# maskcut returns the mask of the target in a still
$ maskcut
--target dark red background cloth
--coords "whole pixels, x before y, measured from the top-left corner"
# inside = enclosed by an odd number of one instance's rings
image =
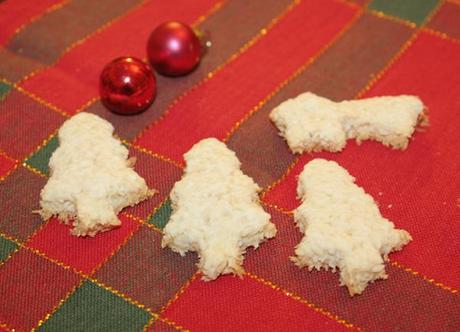
[[[42,1],[10,0],[0,1],[0,330],[44,330],[252,331],[358,330],[381,331],[459,331],[460,325],[460,74],[460,3],[456,0],[440,1],[246,0],[143,0],[50,0]],[[172,212],[168,196],[173,185],[182,175],[184,163],[181,155],[200,139],[211,136],[223,139],[238,155],[244,171],[263,187],[262,202],[278,229],[277,237],[246,253],[244,278],[224,276],[213,282],[202,282],[196,271],[196,255],[183,257],[161,247],[161,231]],[[363,188],[375,198],[383,215],[411,233],[414,239],[403,251],[392,254],[386,268],[390,278],[370,284],[362,295],[350,298],[345,288],[339,286],[338,274],[300,270],[289,259],[302,234],[296,229],[290,211],[300,204],[295,196],[296,178],[308,160],[319,157],[334,160],[349,170]],[[122,227],[92,238],[72,238],[67,227],[53,220],[44,223],[32,211],[38,207],[39,192],[48,179],[48,159],[57,146],[56,131],[68,117],[81,111],[92,112],[110,121],[137,160],[136,169],[158,193],[153,198],[121,213]],[[413,94],[420,96],[427,108],[431,125],[415,133],[407,151],[395,151],[375,142],[349,143],[344,152],[292,155],[268,118],[269,112],[281,102],[307,90],[337,100],[383,95]],[[144,58],[148,35],[160,22],[175,19],[210,32],[213,45],[198,68],[189,75],[179,78],[158,77],[158,96],[151,108],[138,116],[125,117],[108,112],[98,100],[98,80],[101,69],[109,61],[124,54]]]

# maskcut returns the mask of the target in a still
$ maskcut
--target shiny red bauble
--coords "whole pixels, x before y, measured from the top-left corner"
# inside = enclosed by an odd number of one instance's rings
[[[101,72],[99,89],[101,100],[108,109],[116,113],[128,115],[129,114],[135,114],[143,111],[151,105],[156,95],[156,80],[150,67],[142,61],[133,57],[120,57],[107,64]]]
[[[150,35],[147,46],[148,59],[157,72],[164,75],[171,76],[178,76],[186,74],[190,72],[197,66],[200,61],[201,55],[201,44],[199,39],[192,29],[187,25],[180,22],[170,21],[161,24]]]

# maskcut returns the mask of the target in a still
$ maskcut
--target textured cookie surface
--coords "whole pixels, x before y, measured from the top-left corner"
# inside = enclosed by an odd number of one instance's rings
[[[347,139],[355,139],[359,142],[370,139],[377,141],[396,149],[405,149],[423,111],[424,105],[418,97],[405,95],[397,96],[377,97],[359,100],[336,102],[307,92],[282,103],[271,112],[270,117],[286,140],[292,152],[298,153],[324,150],[334,152],[341,151],[346,145]]]
[[[184,156],[187,165],[182,179],[176,183],[171,193],[171,199],[173,212],[169,221],[165,228],[162,244],[183,255],[188,251],[196,251],[200,258],[198,266],[206,281],[217,278],[220,274],[234,273],[240,275],[244,272],[242,265],[245,249],[250,246],[257,248],[262,241],[275,235],[276,231],[275,227],[270,221],[270,215],[260,207],[258,193],[261,189],[251,178],[242,173],[240,169],[240,163],[234,152],[228,149],[225,144],[212,137],[201,141],[192,147]]]
[[[64,123],[58,132],[59,146],[50,159],[49,166],[51,175],[40,196],[40,214],[44,220],[56,215],[60,220],[66,223],[72,221],[73,227],[72,234],[79,236],[92,236],[101,231],[105,231],[121,224],[117,215],[124,207],[133,205],[153,195],[153,191],[148,188],[144,179],[139,176],[132,168],[134,160],[128,158],[128,150],[121,142],[113,137],[113,126],[105,120],[95,115],[83,112],[76,115]]]
[[[305,166],[299,178],[297,193],[302,200],[302,204],[294,211],[294,218],[299,228],[305,235],[295,250],[295,255],[292,259],[300,267],[306,266],[310,269],[339,269],[341,285],[345,285],[351,295],[362,293],[368,284],[374,280],[387,278],[384,267],[384,261],[389,253],[400,249],[412,239],[409,233],[404,230],[395,229],[394,224],[382,216],[373,198],[353,182],[356,180],[343,168],[335,162],[322,159],[314,159]]]

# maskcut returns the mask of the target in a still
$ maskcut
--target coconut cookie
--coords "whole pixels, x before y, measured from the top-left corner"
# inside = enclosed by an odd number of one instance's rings
[[[365,140],[375,140],[395,149],[406,149],[410,138],[413,133],[418,122],[421,118],[424,106],[419,97],[406,95],[368,98],[368,99],[335,102],[312,93],[306,92],[292,99],[287,100],[279,105],[271,112],[270,117],[280,131],[280,135],[285,138],[292,152],[297,153],[317,151],[323,150],[333,152],[341,151],[346,145],[347,139],[354,139],[358,142]]]
[[[50,178],[40,194],[40,215],[45,221],[53,216],[66,223],[72,220],[73,227],[71,234],[78,236],[93,236],[99,232],[108,230],[121,224],[117,215],[125,206],[132,206],[144,200],[153,195],[153,191],[148,188],[144,179],[133,170],[134,159],[128,159],[128,149],[118,140],[113,137],[114,128],[109,122],[95,115],[87,113],[79,113],[64,123],[58,132],[59,146],[49,160]]]
[[[246,248],[251,246],[255,248],[266,239],[274,237],[276,232],[275,226],[270,221],[270,215],[264,211],[259,202],[258,194],[260,187],[240,170],[240,162],[233,151],[229,150],[225,144],[212,137],[201,141],[193,146],[184,156],[186,163],[185,173],[182,179],[175,184],[170,196],[173,210],[170,220],[164,229],[162,244],[183,255],[188,251],[194,251],[198,253],[200,259],[198,265],[199,269],[204,275],[203,279],[208,280],[216,279],[219,275],[233,273],[241,276],[244,272],[242,265]]]
[[[391,251],[399,250],[411,240],[409,233],[404,230],[395,229],[393,223],[381,216],[376,203],[371,196],[354,183],[355,179],[343,168],[335,162],[322,159],[315,159],[306,165],[299,178],[297,193],[302,200],[302,204],[294,211],[294,218],[301,231],[305,234],[300,243],[296,246],[295,255],[292,259],[299,267],[307,266],[309,270],[325,268],[340,269],[340,284],[347,286],[350,295],[362,293],[368,283],[378,279],[387,279],[384,267],[384,262]]]

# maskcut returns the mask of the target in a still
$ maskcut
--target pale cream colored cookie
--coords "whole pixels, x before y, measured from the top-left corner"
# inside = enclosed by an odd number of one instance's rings
[[[79,236],[93,236],[99,232],[108,230],[121,224],[117,215],[125,206],[132,206],[152,196],[154,192],[147,187],[145,180],[132,169],[135,159],[128,159],[128,150],[121,142],[113,137],[114,128],[109,122],[95,115],[87,113],[79,113],[64,123],[58,132],[59,146],[52,156],[49,163],[50,177],[40,195],[40,215],[46,220],[53,216],[66,223],[71,222],[74,227],[70,233]]]
[[[279,105],[271,112],[270,117],[280,131],[280,135],[285,138],[292,152],[297,153],[319,151],[323,150],[333,152],[341,151],[346,145],[347,139],[355,139],[359,142],[370,139],[380,142],[395,149],[405,150],[425,107],[418,97],[405,95],[397,96],[377,97],[359,100],[337,102],[306,92],[292,99],[287,100]]]
[[[221,274],[233,273],[239,275],[245,273],[242,265],[246,248],[251,246],[257,248],[262,241],[275,236],[276,230],[274,225],[270,221],[270,215],[264,211],[259,202],[258,194],[260,187],[240,170],[240,163],[234,152],[228,149],[225,144],[212,137],[201,141],[193,146],[184,156],[187,165],[182,179],[175,184],[170,196],[173,210],[170,220],[164,229],[162,244],[183,255],[189,251],[197,252],[200,259],[198,265],[199,269],[203,274],[205,280],[211,280],[216,278]]]
[[[302,204],[295,210],[294,218],[301,231],[305,234],[300,243],[296,246],[295,255],[292,259],[299,267],[307,266],[309,270],[322,268],[335,270],[340,269],[340,282],[347,287],[350,295],[361,294],[368,284],[378,279],[387,279],[383,262],[391,251],[399,250],[411,240],[411,236],[405,230],[395,229],[394,224],[380,214],[377,204],[370,195],[354,183],[355,179],[343,168],[335,162],[322,159],[314,159],[306,165],[299,178],[297,190],[298,195],[302,200]]]

